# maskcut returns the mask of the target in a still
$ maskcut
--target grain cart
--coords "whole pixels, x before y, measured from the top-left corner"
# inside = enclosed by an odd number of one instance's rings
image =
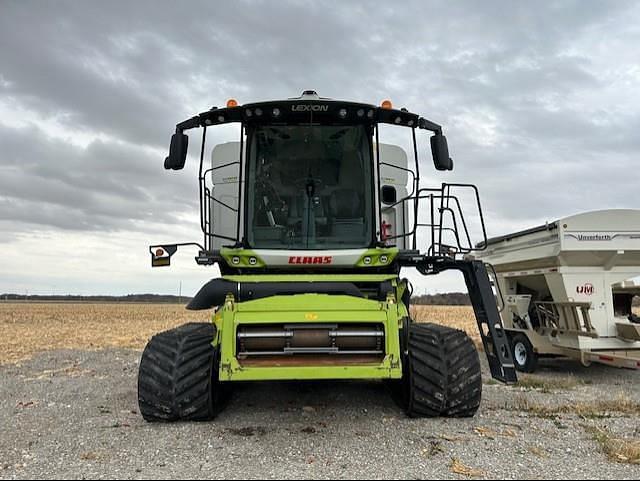
[[[232,98],[225,108],[213,108],[177,125],[164,168],[182,170],[186,160],[188,140],[185,130],[203,128],[200,155],[200,226],[204,236],[203,243],[151,245],[152,266],[167,266],[180,246],[198,247],[197,264],[218,267],[222,276],[206,283],[186,308],[214,311],[211,324],[189,324],[153,337],[144,351],[139,368],[139,410],[147,421],[209,420],[219,411],[231,383],[241,381],[371,379],[385,379],[409,416],[473,416],[480,404],[482,384],[478,351],[465,333],[443,326],[413,323],[409,313],[411,285],[399,276],[402,268],[413,267],[426,276],[453,269],[464,273],[493,377],[505,382],[516,382],[516,374],[484,262],[462,260],[463,255],[474,250],[455,189],[471,189],[481,215],[476,187],[449,183],[435,189],[421,188],[416,133],[421,130],[432,131],[431,150],[436,170],[453,169],[442,127],[404,109],[394,109],[388,100],[380,106],[321,98],[311,90],[297,98],[240,105]],[[378,142],[382,124],[400,126],[411,135],[414,153],[411,163],[401,147]],[[239,123],[240,141],[215,145],[209,165],[206,137],[208,129],[227,123]],[[431,240],[424,246],[417,245],[419,229]],[[443,238],[456,240],[448,246]]]
[[[595,362],[619,367],[640,368],[640,319],[632,311],[633,297],[640,294],[640,285],[635,285],[634,278],[640,277],[640,210],[604,210],[579,214],[527,230],[489,240],[487,249],[480,256],[495,267],[499,284],[505,299],[505,308],[502,312],[504,326],[511,340],[516,369],[526,372],[534,372],[540,356],[567,356],[580,360],[585,366]]]

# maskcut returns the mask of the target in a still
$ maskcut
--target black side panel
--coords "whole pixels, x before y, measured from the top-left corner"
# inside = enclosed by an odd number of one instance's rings
[[[485,352],[493,378],[506,383],[517,383],[517,377],[510,346],[509,341],[502,327],[502,322],[497,308],[496,301],[485,264],[481,261],[457,260],[446,258],[425,258],[416,264],[417,269],[423,274],[427,275],[449,270],[458,270],[463,273],[480,332]]]
[[[269,297],[276,295],[291,295],[307,293],[315,293],[339,295],[347,295],[357,297],[365,297],[362,293],[353,283],[341,282],[260,282],[258,283],[244,283],[240,284],[240,301],[244,301]]]
[[[186,308],[190,310],[203,310],[212,308],[223,304],[227,294],[232,294],[237,298],[239,294],[239,283],[225,280],[223,279],[213,279],[203,286],[196,295],[189,303]]]
[[[355,284],[347,282],[255,282],[239,283],[222,279],[214,279],[205,284],[187,306],[188,310],[203,310],[212,308],[223,304],[227,295],[232,294],[238,302],[263,298],[279,295],[290,295],[308,293],[315,293],[337,295],[346,295],[363,298],[363,294]],[[382,286],[380,292],[386,292]]]
[[[504,331],[489,277],[484,263],[479,261],[461,262],[458,268],[463,272],[475,314],[492,375],[496,379],[508,383],[517,383],[517,378],[509,341]]]

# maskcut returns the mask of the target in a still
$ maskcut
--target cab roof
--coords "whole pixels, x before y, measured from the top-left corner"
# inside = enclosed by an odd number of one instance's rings
[[[337,100],[321,97],[314,91],[304,91],[300,97],[279,100],[256,102],[222,108],[213,107],[209,110],[178,124],[175,128],[177,132],[200,127],[205,127],[229,123],[285,125],[298,125],[302,124],[317,125],[337,125],[372,124],[383,123],[414,128],[426,129],[435,132],[441,132],[441,126],[410,112],[406,109],[395,109],[363,103]]]

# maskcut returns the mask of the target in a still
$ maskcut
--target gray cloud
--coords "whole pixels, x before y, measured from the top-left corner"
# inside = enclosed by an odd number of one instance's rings
[[[0,128],[0,143],[3,147],[4,159],[0,172],[0,219],[37,226],[40,230],[45,226],[76,230],[107,230],[134,229],[137,221],[154,221],[158,223],[175,223],[179,214],[193,214],[197,209],[197,185],[194,176],[179,175],[169,176],[161,168],[161,158],[134,145],[96,140],[83,149],[63,141],[49,138],[36,125],[28,128]]]
[[[242,102],[293,96],[310,87],[322,95],[377,103],[387,97],[444,125],[457,168],[454,174],[437,175],[429,164],[426,138],[421,139],[424,177],[436,184],[446,179],[479,184],[491,234],[500,234],[492,228],[520,228],[534,222],[592,208],[635,207],[634,169],[640,144],[640,68],[637,63],[637,47],[640,43],[640,5],[630,1],[556,1],[541,5],[524,2],[326,2],[298,1],[188,2],[33,2],[3,1],[0,11],[0,111],[11,113],[0,119],[0,219],[5,243],[37,230],[149,232],[155,222],[164,228],[197,221],[197,189],[194,157],[184,173],[167,173],[160,167],[174,123],[235,96]],[[407,135],[390,130],[388,139],[409,146]],[[212,134],[211,142],[230,140],[226,129]],[[193,156],[199,141],[195,134],[191,142]]]

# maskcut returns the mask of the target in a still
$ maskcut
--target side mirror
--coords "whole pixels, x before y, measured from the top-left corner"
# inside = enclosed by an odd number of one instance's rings
[[[184,168],[188,147],[188,136],[183,133],[176,133],[172,135],[170,145],[169,156],[165,158],[164,165],[165,169],[180,170]]]
[[[449,157],[448,144],[445,136],[440,133],[436,133],[430,140],[434,164],[436,169],[442,171],[449,170],[453,170],[453,160]]]

